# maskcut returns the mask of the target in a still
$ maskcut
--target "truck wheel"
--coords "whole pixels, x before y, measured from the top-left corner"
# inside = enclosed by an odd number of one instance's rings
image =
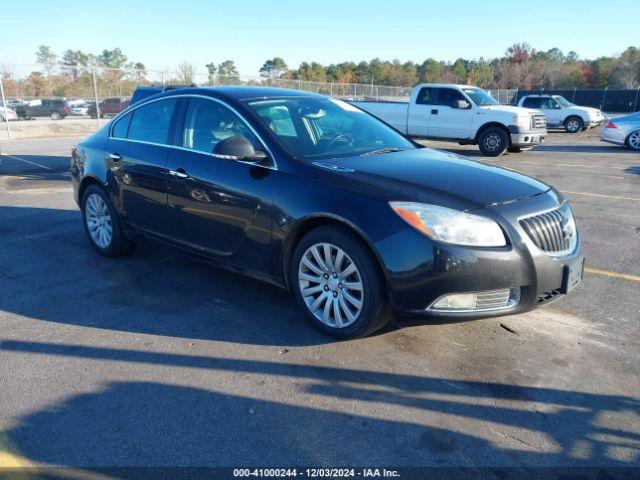
[[[567,133],[576,133],[584,128],[584,124],[583,120],[579,117],[575,116],[571,116],[566,119],[564,123],[564,127]]]
[[[506,151],[509,146],[509,138],[505,130],[499,127],[491,127],[484,130],[480,135],[478,141],[480,151],[484,155],[494,157],[502,155]]]
[[[50,118],[53,120],[58,120],[62,119],[62,117],[60,113],[56,111],[54,111],[50,113]]]

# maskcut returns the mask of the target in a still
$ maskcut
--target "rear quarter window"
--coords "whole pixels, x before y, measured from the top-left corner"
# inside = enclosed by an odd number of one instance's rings
[[[112,128],[112,132],[111,136],[114,138],[123,138],[121,139],[127,138],[127,135],[132,114],[130,113],[122,117],[117,120]]]

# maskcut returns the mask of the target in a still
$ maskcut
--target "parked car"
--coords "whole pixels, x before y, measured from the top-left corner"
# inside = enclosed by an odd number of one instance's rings
[[[522,174],[420,146],[354,105],[333,98],[292,90],[249,87],[177,88],[141,100],[72,149],[71,179],[88,238],[99,254],[114,256],[130,252],[138,236],[150,237],[192,252],[222,266],[290,289],[307,317],[315,326],[336,337],[351,338],[370,334],[388,322],[392,315],[471,318],[520,313],[561,297],[581,282],[583,267],[579,236],[568,201],[554,188]]]
[[[386,122],[402,133],[414,138],[423,139],[452,140],[462,144],[477,144],[484,155],[491,156],[499,156],[507,150],[517,152],[543,142],[547,136],[545,117],[538,111],[510,106],[501,105],[485,91],[476,87],[461,85],[439,84],[421,84],[414,88],[408,104],[400,102],[352,102],[358,106]]]
[[[548,127],[563,127],[569,133],[576,133],[581,130],[586,130],[592,127],[598,126],[604,123],[606,118],[599,109],[575,105],[559,95],[528,95],[523,97],[518,101],[518,106],[540,110],[545,114]]]
[[[70,111],[69,105],[67,103],[64,99],[45,99],[47,98],[30,101],[20,108],[23,110],[23,118],[29,119],[39,117],[49,117],[53,120],[60,120],[69,115]]]
[[[90,103],[86,102],[82,102],[84,103],[76,103],[70,106],[70,115],[77,116],[87,116],[89,115],[89,111]]]
[[[124,97],[111,97],[99,102],[100,116],[103,117],[111,117],[116,115],[127,108],[129,105],[129,99]],[[93,118],[97,118],[97,112],[95,102],[88,106],[88,114]]]
[[[623,145],[630,149],[640,151],[640,111],[629,115],[621,116],[610,119],[601,132],[601,141],[612,143],[618,145]]]
[[[4,106],[0,101],[0,121],[10,120],[8,121],[17,120],[19,118],[15,110],[12,109],[7,106],[6,109]]]

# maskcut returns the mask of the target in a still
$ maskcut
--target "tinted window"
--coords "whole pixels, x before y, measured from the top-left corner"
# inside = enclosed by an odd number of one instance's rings
[[[128,129],[132,114],[130,113],[117,120],[113,127],[112,132],[112,137],[117,138],[126,138]]]
[[[135,110],[132,115],[127,137],[128,139],[144,141],[163,144],[167,143],[168,134],[172,116],[176,103],[177,99],[167,99],[150,103]]]
[[[217,143],[232,136],[245,136],[253,145],[255,150],[264,150],[264,148],[246,125],[232,110],[217,102],[201,98],[190,98],[186,113],[181,143],[183,147],[206,153],[212,153]]]
[[[454,89],[446,88],[439,89],[437,98],[436,105],[447,106],[453,108],[457,108],[457,100],[466,100],[464,96],[458,91]]]
[[[540,98],[533,98],[529,97],[531,98],[526,98],[523,103],[523,107],[528,108],[530,108],[539,109],[541,103]]]
[[[416,101],[417,104],[433,104],[434,96],[435,89],[430,87],[423,87],[419,92]]]

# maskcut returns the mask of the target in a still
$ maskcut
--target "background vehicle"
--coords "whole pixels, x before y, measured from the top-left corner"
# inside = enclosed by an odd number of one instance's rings
[[[1,102],[0,101],[0,121],[5,121],[5,113],[6,115],[6,119],[11,120],[18,120],[18,116],[15,110],[11,109],[7,105],[6,110]]]
[[[128,107],[130,103],[129,99],[125,97],[111,97],[99,102],[99,106],[100,112],[101,117],[108,117],[116,115]],[[95,103],[91,103],[88,108],[88,114],[93,118],[97,118],[97,112],[96,108]]]
[[[393,314],[474,318],[523,312],[570,291],[582,278],[583,257],[579,254],[579,238],[570,208],[562,196],[545,184],[518,173],[419,146],[357,107],[342,101],[300,91],[252,87],[178,88],[143,99],[72,150],[71,173],[74,195],[81,208],[86,233],[94,248],[103,255],[116,256],[130,251],[138,235],[157,239],[203,256],[220,265],[290,289],[309,320],[320,329],[340,338],[362,337],[382,327]],[[545,236],[536,235],[543,223]]]
[[[85,100],[81,99],[76,99],[67,102],[69,106],[70,110],[69,114],[73,116],[87,116],[88,114],[89,103]]]
[[[32,100],[20,108],[23,112],[20,116],[27,119],[38,117],[49,117],[53,120],[60,120],[69,115],[70,109],[66,101],[61,99],[45,99]]]
[[[574,105],[563,97],[559,95],[529,95],[521,98],[518,103],[519,106],[528,108],[537,109],[541,111],[545,114],[548,127],[564,127],[567,132],[573,133],[603,124],[606,118],[599,109]]]
[[[602,130],[600,140],[606,142],[618,145],[623,145],[633,150],[640,151],[640,112],[636,112],[629,115],[611,118]]]
[[[546,125],[544,115],[537,111],[511,106],[501,105],[486,92],[476,87],[445,84],[422,84],[414,87],[409,103],[383,102],[353,102],[354,104],[378,117],[409,137],[456,141],[462,144],[477,144],[484,155],[491,156],[499,156],[507,150],[516,152],[540,143],[547,138]]]

